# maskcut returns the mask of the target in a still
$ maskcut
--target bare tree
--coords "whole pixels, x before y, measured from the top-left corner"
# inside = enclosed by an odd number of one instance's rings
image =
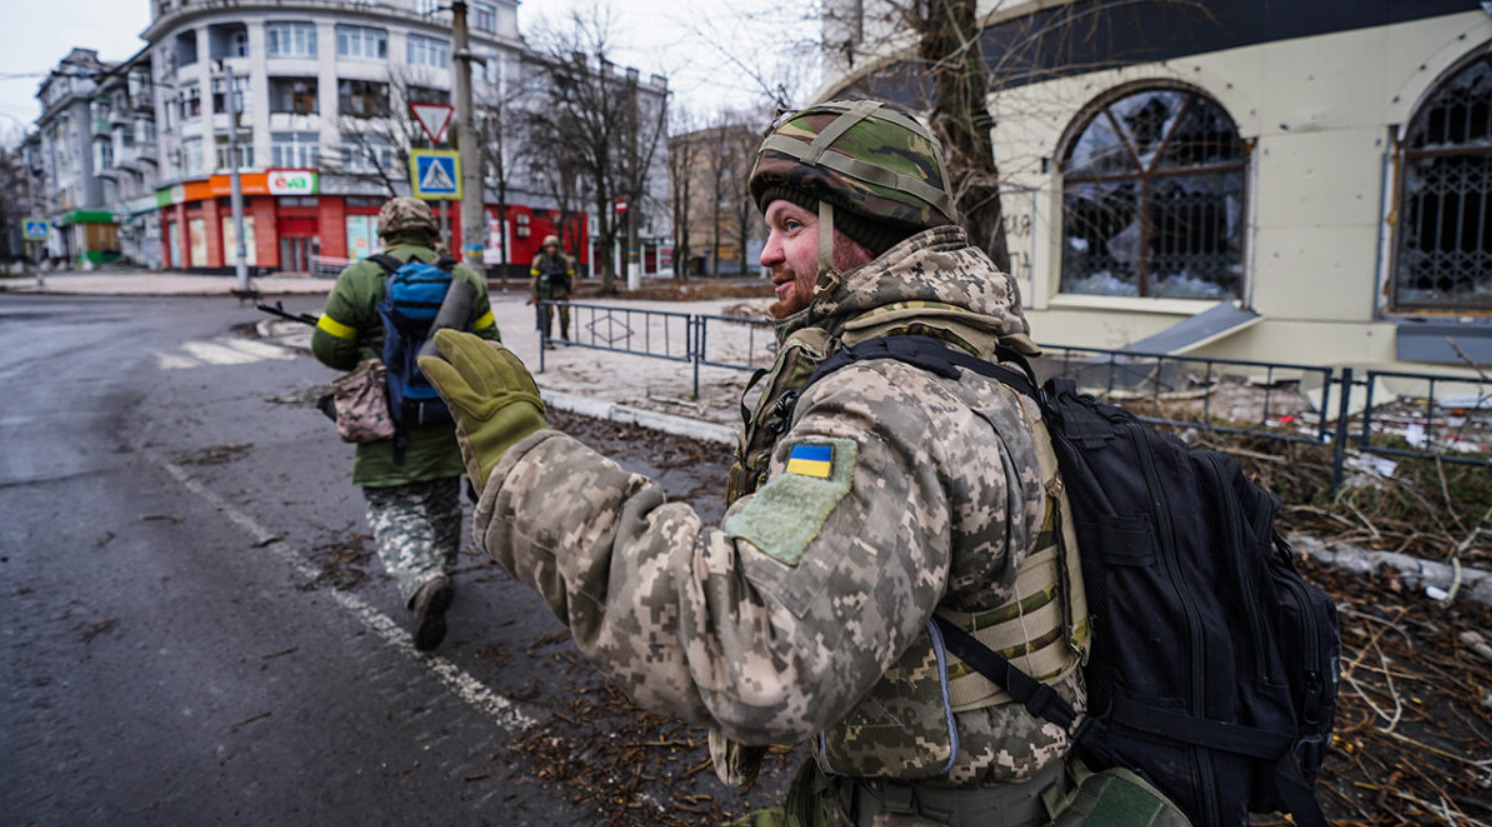
[[[675,279],[687,282],[689,261],[692,255],[691,244],[691,221],[693,188],[700,154],[697,140],[692,134],[696,122],[692,114],[683,107],[675,106],[671,115],[673,122],[673,137],[669,143],[669,171],[671,212],[674,237],[674,265]]]
[[[622,228],[614,206],[618,197],[626,200],[630,211],[640,209],[655,155],[666,130],[667,100],[655,91],[642,89],[635,71],[621,73],[609,58],[612,24],[609,11],[599,6],[571,13],[562,27],[540,27],[532,39],[538,50],[537,69],[543,75],[544,98],[528,115],[529,140],[561,177],[572,172],[584,180],[577,189],[586,189],[593,205],[599,243],[605,257],[599,261],[602,293],[615,292],[615,275],[610,257]]]
[[[754,231],[759,231],[764,235],[765,228],[751,195],[749,187],[749,175],[755,160],[755,153],[760,140],[759,132],[750,125],[766,120],[761,116],[750,113],[737,115],[735,124],[730,131],[729,150],[738,171],[733,179],[734,185],[731,195],[732,218],[735,226],[740,275],[746,275],[749,267],[749,241]]]
[[[1080,71],[1091,71],[1123,64],[1129,51],[1140,45],[1102,40],[1116,16],[1143,6],[1165,5],[1216,24],[1203,0],[1088,0],[1074,3],[1032,4],[1033,12],[1007,20],[1001,3],[980,14],[978,0],[810,0],[775,5],[764,13],[780,31],[812,31],[811,45],[800,39],[790,44],[792,53],[821,55],[839,71],[852,74],[852,81],[829,93],[835,97],[892,97],[924,115],[945,149],[954,199],[972,241],[987,251],[998,266],[1009,271],[1010,262],[1000,196],[1002,179],[993,151],[991,103],[1002,92],[1026,84]],[[730,28],[720,27],[703,33],[712,44],[753,78],[767,97],[779,98],[775,76],[760,55],[734,55]],[[984,26],[999,17],[1002,25],[992,48],[980,49],[990,32]],[[1040,159],[1019,159],[1023,163],[1036,163]],[[749,18],[730,27],[753,23]]]
[[[730,155],[731,143],[728,138],[727,113],[721,113],[710,131],[707,151],[706,166],[710,188],[710,226],[711,246],[710,275],[718,278],[721,243],[722,226],[733,178],[737,174],[736,165]]]
[[[999,175],[990,134],[995,125],[986,103],[987,90],[978,39],[976,0],[926,0],[913,6],[921,10],[921,16],[908,15],[919,35],[918,54],[931,73],[935,87],[935,100],[930,117],[932,129],[943,145],[954,200],[970,238],[980,245],[1000,271],[1010,272],[1010,260],[1002,214]]]
[[[21,223],[29,213],[30,173],[18,149],[0,146],[0,266],[8,269],[13,261],[24,256],[25,245],[21,238]]]
[[[524,148],[523,90],[510,82],[505,63],[488,66],[490,82],[478,85],[474,102],[479,134],[484,146],[483,159],[483,179],[494,187],[496,194],[496,217],[502,232],[498,266],[500,278],[506,282],[509,263],[507,259],[509,242],[508,217],[509,204],[508,199],[514,161]],[[503,60],[496,56],[488,60]]]
[[[407,159],[412,148],[430,148],[430,142],[423,130],[408,114],[409,102],[442,103],[448,102],[449,94],[434,87],[430,72],[405,66],[392,65],[387,83],[345,79],[340,81],[338,122],[342,151],[340,157],[322,158],[321,167],[324,172],[377,184],[392,198],[400,194],[397,185],[410,182]]]

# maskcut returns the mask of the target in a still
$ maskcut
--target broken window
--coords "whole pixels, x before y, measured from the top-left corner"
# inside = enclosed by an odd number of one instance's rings
[[[1402,176],[1399,194],[1398,246],[1394,273],[1393,302],[1396,309],[1492,310],[1492,211],[1488,203],[1492,190],[1492,55],[1485,54],[1453,74],[1431,93],[1412,120],[1403,143]]]
[[[1198,93],[1180,88],[1155,88],[1123,94],[1092,108],[1071,140],[1061,166],[1065,177],[1061,291],[1075,294],[1212,299],[1239,298],[1242,288],[1244,175],[1248,151],[1230,117],[1216,103]]]

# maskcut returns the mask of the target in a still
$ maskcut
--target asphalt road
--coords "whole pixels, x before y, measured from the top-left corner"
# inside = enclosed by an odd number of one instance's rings
[[[664,813],[733,812],[776,796],[787,773],[785,757],[749,800],[724,790],[705,772],[691,775],[690,788],[617,786],[609,770],[585,781],[587,763],[640,760],[588,748],[635,719],[643,728],[674,727],[617,706],[538,601],[483,559],[464,556],[448,640],[433,657],[414,653],[407,633],[408,617],[371,553],[360,492],[348,483],[352,450],[309,403],[334,374],[310,359],[234,332],[259,314],[225,299],[122,299],[0,295],[0,634],[0,824],[546,824],[650,823]],[[640,445],[649,438],[589,423],[574,424],[624,454],[624,464],[661,476],[672,493],[717,514],[725,451],[694,444]],[[666,753],[646,753],[664,781],[697,764],[699,732],[679,730]],[[574,706],[575,693],[602,698],[608,715]],[[622,815],[640,799],[655,805],[651,817]]]

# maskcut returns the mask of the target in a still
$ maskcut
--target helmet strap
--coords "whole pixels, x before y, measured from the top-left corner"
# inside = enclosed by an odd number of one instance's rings
[[[826,297],[840,286],[840,274],[834,267],[833,243],[834,239],[833,205],[828,200],[820,199],[818,214],[818,270],[815,287],[815,296]]]

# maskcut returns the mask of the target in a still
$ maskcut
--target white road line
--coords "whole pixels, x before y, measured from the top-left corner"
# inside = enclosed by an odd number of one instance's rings
[[[177,354],[169,354],[156,351],[151,351],[157,360],[158,368],[163,370],[192,368],[201,366],[202,362]]]
[[[212,341],[218,344],[264,359],[292,360],[298,357],[294,352],[286,348],[251,339],[226,337],[221,337]]]
[[[189,341],[182,344],[182,349],[199,360],[212,364],[243,364],[261,361],[262,357],[250,354],[228,347],[210,342],[200,341]]]
[[[510,700],[496,693],[451,661],[438,655],[424,655],[414,649],[411,635],[395,621],[355,595],[335,589],[324,591],[394,650],[418,662],[462,700],[510,732],[529,728],[537,722]],[[243,512],[190,476],[185,469],[151,452],[144,453],[189,490],[208,502],[253,537],[256,542],[291,566],[299,576],[312,580],[320,573],[305,558]]]

